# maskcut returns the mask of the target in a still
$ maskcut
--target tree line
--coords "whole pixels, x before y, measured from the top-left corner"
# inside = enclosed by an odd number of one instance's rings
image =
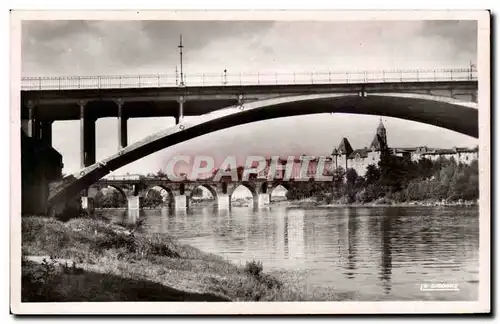
[[[326,203],[338,203],[343,204],[377,202],[375,203],[394,202],[425,201],[440,201],[445,200],[451,202],[461,200],[469,201],[478,199],[479,193],[478,163],[475,159],[470,165],[458,163],[453,159],[441,158],[435,161],[427,159],[422,159],[416,162],[409,159],[396,156],[387,153],[383,153],[378,165],[369,165],[364,176],[358,175],[356,171],[350,168],[346,170],[340,169],[333,172],[333,182],[300,182],[292,183],[287,193],[287,199],[293,200],[313,197]]]

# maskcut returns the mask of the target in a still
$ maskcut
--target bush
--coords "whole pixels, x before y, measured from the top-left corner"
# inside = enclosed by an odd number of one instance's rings
[[[256,261],[254,260],[250,262],[246,262],[246,264],[244,268],[245,273],[247,273],[247,274],[257,278],[260,277],[261,274],[263,270],[263,266],[261,261]]]

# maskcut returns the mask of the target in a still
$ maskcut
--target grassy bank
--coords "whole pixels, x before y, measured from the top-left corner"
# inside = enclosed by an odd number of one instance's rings
[[[110,223],[104,219],[78,218],[63,222],[51,218],[28,216],[22,218],[22,252],[23,256],[22,269],[22,301],[176,301],[195,300],[202,301],[317,300],[337,300],[341,298],[331,292],[322,292],[306,293],[297,286],[285,284],[280,280],[263,272],[261,264],[253,261],[239,267],[216,255],[203,252],[191,246],[178,243],[175,239],[167,235],[141,233],[134,228]]]

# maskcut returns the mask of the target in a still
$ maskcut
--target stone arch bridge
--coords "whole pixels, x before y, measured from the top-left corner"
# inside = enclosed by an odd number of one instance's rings
[[[261,207],[269,204],[271,195],[274,189],[280,185],[289,190],[289,183],[285,181],[270,181],[263,179],[251,179],[247,181],[230,182],[206,180],[186,181],[176,182],[166,179],[110,180],[112,179],[101,179],[90,186],[86,196],[82,197],[82,205],[84,209],[93,209],[93,200],[98,192],[105,188],[111,187],[120,192],[127,200],[129,210],[142,209],[143,201],[147,196],[150,191],[157,187],[163,189],[168,193],[169,201],[169,207],[181,210],[189,208],[193,193],[196,188],[204,187],[211,193],[215,200],[218,208],[230,208],[231,204],[231,197],[235,190],[240,186],[247,188],[252,195],[253,199],[254,207]]]

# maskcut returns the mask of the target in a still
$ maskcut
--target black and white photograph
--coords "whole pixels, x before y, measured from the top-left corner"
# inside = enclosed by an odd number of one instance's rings
[[[488,11],[296,12],[279,11],[119,12],[46,12],[11,11],[12,48],[11,53],[11,194],[11,310],[18,314],[96,313],[131,314],[175,314],[422,313],[490,312],[490,15]]]

